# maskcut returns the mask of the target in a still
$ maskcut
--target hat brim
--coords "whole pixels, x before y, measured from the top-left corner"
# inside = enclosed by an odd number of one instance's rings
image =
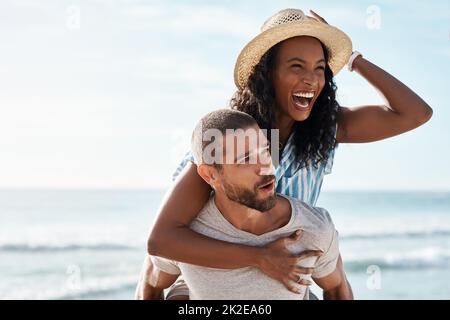
[[[337,28],[311,19],[293,23],[288,23],[271,28],[261,33],[253,39],[243,48],[238,57],[235,65],[234,74],[234,80],[237,87],[243,89],[246,85],[249,77],[253,71],[253,69],[259,62],[262,57],[270,48],[279,43],[290,38],[298,36],[310,36],[316,38],[322,42],[328,50],[329,58],[328,64],[335,76],[346,64],[352,52],[352,43],[350,38],[343,32]]]

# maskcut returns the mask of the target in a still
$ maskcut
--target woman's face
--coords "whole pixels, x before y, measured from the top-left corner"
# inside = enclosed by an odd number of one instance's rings
[[[326,64],[323,49],[318,39],[312,37],[302,36],[288,39],[282,42],[278,48],[275,66],[272,74],[276,103],[278,108],[279,116],[288,117],[296,121],[302,121],[308,118],[316,100],[325,85],[325,68]]]

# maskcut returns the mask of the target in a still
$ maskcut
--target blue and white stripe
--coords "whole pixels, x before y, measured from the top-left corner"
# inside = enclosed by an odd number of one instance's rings
[[[291,135],[283,152],[281,158],[280,165],[276,168],[274,173],[277,179],[277,184],[276,191],[279,193],[296,198],[312,206],[315,206],[319,196],[323,180],[325,175],[331,173],[333,164],[335,149],[332,150],[327,161],[318,163],[317,168],[315,168],[310,161],[307,165],[300,168],[300,163],[296,160],[295,151],[295,147],[293,143],[293,135]]]

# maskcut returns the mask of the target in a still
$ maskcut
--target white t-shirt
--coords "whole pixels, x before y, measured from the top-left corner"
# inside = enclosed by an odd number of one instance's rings
[[[311,207],[303,202],[290,197],[283,196],[290,201],[292,212],[290,220],[287,224],[280,228],[261,235],[256,235],[236,228],[220,213],[212,196],[195,220],[191,224],[190,228],[195,231],[206,236],[224,241],[252,246],[262,246],[282,237],[288,236],[299,229],[303,229],[303,234],[299,241],[289,246],[289,250],[294,253],[299,253],[306,250],[320,250],[325,253],[317,259],[316,257],[300,261],[299,265],[305,267],[315,267],[312,277],[319,278],[329,275],[335,270],[339,254],[338,241],[338,234],[328,212],[324,209]],[[307,286],[296,284],[301,290],[302,294],[296,294],[286,289],[282,283],[267,276],[257,268],[250,267],[235,269],[220,269],[203,267],[152,256],[153,264],[161,270],[167,273],[177,275],[182,273],[190,293],[190,299],[233,300],[247,299],[252,300],[273,300],[277,299],[290,300],[299,300],[308,299],[308,293]]]

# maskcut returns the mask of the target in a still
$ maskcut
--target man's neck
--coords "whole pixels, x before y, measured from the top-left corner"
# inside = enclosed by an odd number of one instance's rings
[[[215,203],[220,212],[224,217],[228,221],[236,228],[256,235],[260,235],[278,229],[287,223],[291,217],[291,210],[289,201],[286,198],[278,196],[274,207],[266,212],[262,212],[245,206],[234,201],[229,200],[227,196],[221,193],[214,193],[214,199]]]

